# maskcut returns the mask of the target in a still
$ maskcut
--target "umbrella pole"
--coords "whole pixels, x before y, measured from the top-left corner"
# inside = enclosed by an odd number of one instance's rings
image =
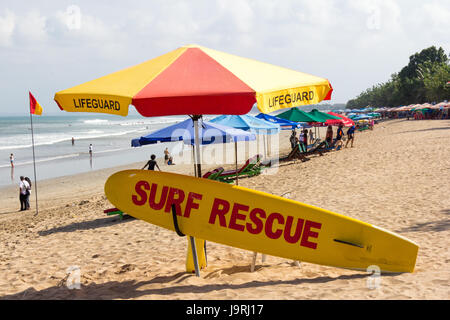
[[[198,115],[194,115],[192,118],[194,125],[195,146],[196,152],[196,157],[194,158],[195,162],[195,169],[197,177],[201,178],[200,150],[199,137],[198,119],[202,117]],[[195,241],[194,237],[190,236],[190,240],[191,244],[193,260],[194,261],[195,273],[197,277],[200,277],[200,270],[198,260],[197,250]]]
[[[195,147],[196,146],[192,145],[192,160],[194,164],[194,176],[198,177],[197,176],[197,169],[195,163]]]
[[[238,172],[237,157],[237,141],[235,141],[235,167],[236,175],[235,184],[238,185]]]
[[[200,116],[194,115],[193,118],[194,128],[195,142],[196,156],[195,161],[197,177],[201,177],[201,169],[200,150],[199,136],[198,119],[202,117]]]
[[[263,136],[264,153],[264,159],[268,158],[267,157],[266,142],[266,135]]]

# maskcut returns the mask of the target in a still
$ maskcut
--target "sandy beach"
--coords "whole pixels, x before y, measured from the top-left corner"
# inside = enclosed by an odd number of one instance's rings
[[[382,122],[373,129],[356,134],[355,147],[327,153],[323,156],[312,156],[310,161],[280,162],[278,172],[240,180],[238,185],[278,195],[289,192],[292,199],[329,210],[376,225],[399,234],[417,243],[420,247],[415,272],[400,274],[381,274],[378,289],[368,289],[368,282],[374,279],[366,272],[341,269],[306,263],[297,266],[288,260],[270,256],[263,262],[258,258],[255,271],[251,273],[250,268],[253,253],[208,241],[208,265],[199,278],[184,272],[187,242],[175,233],[129,217],[106,216],[102,210],[113,207],[104,196],[103,187],[108,176],[117,171],[128,168],[141,168],[144,162],[39,182],[39,214],[34,216],[34,195],[31,199],[32,210],[20,213],[17,187],[3,188],[0,200],[0,299],[282,299],[450,299],[450,293],[450,198],[448,194],[450,187],[450,120],[409,121],[402,119]],[[79,269],[81,289],[67,289],[69,272]],[[162,165],[160,169],[193,175],[192,165],[183,164],[174,166]],[[286,155],[289,144],[287,131],[281,135],[281,153]],[[205,170],[216,166],[208,165]]]

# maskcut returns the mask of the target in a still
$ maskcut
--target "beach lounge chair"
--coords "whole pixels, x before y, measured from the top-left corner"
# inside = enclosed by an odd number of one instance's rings
[[[335,150],[336,146],[336,139],[333,139],[332,143],[330,144],[325,141],[324,140],[325,144],[326,145],[324,145],[319,149],[323,152],[327,152]]]
[[[112,209],[108,209],[104,210],[104,214],[105,212],[108,216],[113,215],[118,215],[120,216],[120,220],[124,219],[123,218],[123,214],[125,214],[120,210],[117,208],[110,208]]]
[[[224,168],[220,167],[206,173],[201,177],[203,178],[213,180],[217,180],[218,176],[224,171]]]
[[[362,131],[368,130],[369,128],[369,126],[367,125],[363,126],[362,126],[357,129],[357,131],[361,132]]]
[[[323,156],[323,152],[324,153],[332,150],[328,150],[326,141],[318,141],[305,153],[303,154],[305,155],[320,154],[318,155]]]
[[[224,182],[231,182],[237,177],[235,176],[242,177],[249,177],[254,176],[260,174],[264,167],[260,165],[260,159],[263,157],[260,154],[248,159],[242,167],[236,171],[237,170],[230,170],[221,172],[217,177],[217,180]]]
[[[286,160],[300,159],[302,162],[307,161],[311,159],[306,158],[305,154],[301,149],[301,148],[300,144],[297,144],[297,145],[289,154],[285,159]]]

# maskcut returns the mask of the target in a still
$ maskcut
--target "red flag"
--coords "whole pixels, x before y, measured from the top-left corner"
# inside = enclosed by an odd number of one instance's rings
[[[30,107],[30,112],[31,114],[40,115],[42,114],[42,108],[33,95],[29,91]]]

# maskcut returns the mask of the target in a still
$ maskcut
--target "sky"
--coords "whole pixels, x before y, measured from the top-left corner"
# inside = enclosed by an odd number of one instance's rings
[[[28,115],[28,90],[32,92],[44,109],[44,114],[62,114],[53,99],[56,92],[140,63],[187,44],[196,44],[244,57],[250,58],[329,79],[334,89],[331,103],[345,103],[369,87],[389,80],[391,75],[407,65],[411,55],[430,46],[441,47],[450,54],[450,1],[446,0],[315,0],[206,0],[86,1],[42,0],[38,1],[0,0],[0,115],[20,114]]]

